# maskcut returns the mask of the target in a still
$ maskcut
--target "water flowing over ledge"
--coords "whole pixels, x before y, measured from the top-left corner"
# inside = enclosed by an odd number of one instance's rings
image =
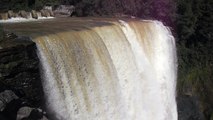
[[[0,20],[0,23],[11,23],[24,22],[36,21],[48,19],[52,19],[55,17],[39,17],[38,19],[28,18],[30,19],[24,18],[19,17],[17,18],[13,18],[6,20]]]
[[[174,39],[169,29],[160,22],[156,21],[131,20],[101,19],[79,19],[57,19],[49,21],[26,23],[6,24],[5,27],[21,35],[30,35],[37,45],[41,63],[43,70],[43,81],[44,91],[46,95],[46,104],[50,112],[59,120],[148,120],[177,120],[177,111],[175,99],[175,94],[177,65],[175,43]]]

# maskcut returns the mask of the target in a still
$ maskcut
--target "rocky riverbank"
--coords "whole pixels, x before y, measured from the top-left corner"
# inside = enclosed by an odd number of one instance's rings
[[[75,9],[75,7],[71,5],[59,5],[54,7],[50,6],[44,6],[43,9],[39,10],[40,11],[33,10],[29,11],[21,10],[17,12],[15,12],[11,10],[10,10],[6,12],[0,13],[0,20],[6,20],[14,18],[18,18],[33,19],[31,18],[36,19],[38,19],[42,17],[67,17],[71,16]]]

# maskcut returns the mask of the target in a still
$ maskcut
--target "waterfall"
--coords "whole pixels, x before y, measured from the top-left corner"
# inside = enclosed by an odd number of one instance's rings
[[[36,12],[36,13],[39,19],[40,18],[42,17],[41,12]]]
[[[32,13],[27,13],[27,19],[32,19]]]
[[[177,67],[175,41],[169,29],[159,21],[139,20],[125,20],[97,19],[81,20],[77,19],[69,20],[59,20],[55,19],[51,21],[37,22],[33,23],[33,29],[23,23],[17,26],[26,28],[24,32],[17,29],[19,33],[31,34],[33,41],[37,43],[38,53],[42,66],[43,84],[46,100],[46,105],[52,115],[59,120],[177,120],[177,111],[175,97],[176,77]]]

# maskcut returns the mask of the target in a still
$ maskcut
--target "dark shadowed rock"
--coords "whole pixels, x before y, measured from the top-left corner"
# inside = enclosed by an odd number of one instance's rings
[[[183,96],[178,96],[177,98],[178,114],[178,120],[204,120],[204,116],[200,110],[198,100],[196,97],[194,97],[186,95],[181,95]]]
[[[6,40],[0,43],[1,48],[3,49],[0,49],[0,81],[1,85],[0,88],[6,88],[12,90],[18,97],[23,99],[27,99],[29,103],[36,107],[37,106],[41,106],[42,101],[43,93],[40,75],[39,68],[39,60],[37,56],[35,43],[31,41],[28,37],[19,37],[15,38],[7,39]]]
[[[18,110],[16,120],[48,120],[44,113],[41,109],[33,108],[26,106],[24,107],[23,107]]]
[[[18,98],[15,94],[16,93],[14,93],[10,90],[5,90],[5,91],[0,93],[0,111],[3,111],[8,103],[15,99],[19,99]]]
[[[39,68],[39,60],[36,51],[36,44],[28,37],[19,37],[12,33],[4,31],[3,36],[4,40],[0,41],[0,120],[16,120],[18,116],[24,116],[21,118],[28,120],[47,120],[46,114],[47,113],[40,109],[43,107],[43,92],[40,75]],[[26,107],[30,109],[25,109]]]
[[[15,120],[17,115],[17,111],[23,106],[27,103],[25,102],[21,99],[15,99],[13,100],[6,105],[5,109],[1,112],[0,113],[5,119],[6,117],[6,120]]]

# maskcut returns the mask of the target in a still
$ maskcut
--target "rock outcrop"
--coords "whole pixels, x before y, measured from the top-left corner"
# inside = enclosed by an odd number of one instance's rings
[[[0,13],[0,20],[7,20],[8,18],[8,13]]]
[[[39,60],[36,53],[36,47],[35,43],[31,41],[29,37],[18,37],[14,34],[10,33],[4,34],[4,40],[0,42],[0,120],[15,120],[21,113],[25,119],[37,118],[35,120],[41,119],[45,120],[47,119],[43,114],[43,110],[40,109],[43,108],[43,92],[40,75],[39,68]],[[26,112],[24,115],[21,111],[23,107],[31,108],[31,111]]]
[[[22,120],[26,119],[27,120],[32,120],[30,119],[35,120],[48,120],[46,116],[45,111],[44,113],[41,109],[28,107],[29,106],[25,106],[23,107],[22,107],[18,110],[16,120]]]
[[[31,11],[32,17],[32,18],[37,19],[38,19],[38,16],[37,11],[33,10]]]
[[[72,5],[59,5],[58,7],[57,5],[53,11],[56,17],[67,17],[71,16],[75,9],[76,8]]]
[[[14,93],[10,90],[6,90],[0,93],[0,112],[4,110],[7,104],[11,102],[12,100],[17,99],[19,98],[14,94],[16,93]]]
[[[31,18],[38,19],[40,17],[70,17],[73,13],[75,11],[75,7],[72,5],[59,5],[54,7],[50,6],[44,6],[43,9],[39,10],[40,11],[32,10],[29,12],[27,12],[23,10],[18,11],[17,13],[11,10],[8,11],[3,13],[0,13],[0,20],[6,20],[10,18],[14,18],[19,17],[28,19]]]
[[[32,104],[29,104],[28,100],[27,99],[19,98],[13,91],[9,90],[6,90],[0,93],[0,120],[48,120],[46,112],[39,107],[39,108],[32,107]]]
[[[7,35],[7,36],[9,40],[4,41],[0,43],[1,48],[3,49],[0,49],[0,82],[6,86],[6,87],[11,89],[17,94],[21,97],[28,99],[33,103],[39,104],[37,102],[41,103],[41,96],[43,96],[41,82],[41,80],[39,72],[39,60],[36,53],[36,47],[35,43],[31,41],[28,37],[18,37],[14,39],[15,35]]]
[[[11,10],[9,10],[8,13],[8,17],[11,18],[16,17],[16,14]]]

